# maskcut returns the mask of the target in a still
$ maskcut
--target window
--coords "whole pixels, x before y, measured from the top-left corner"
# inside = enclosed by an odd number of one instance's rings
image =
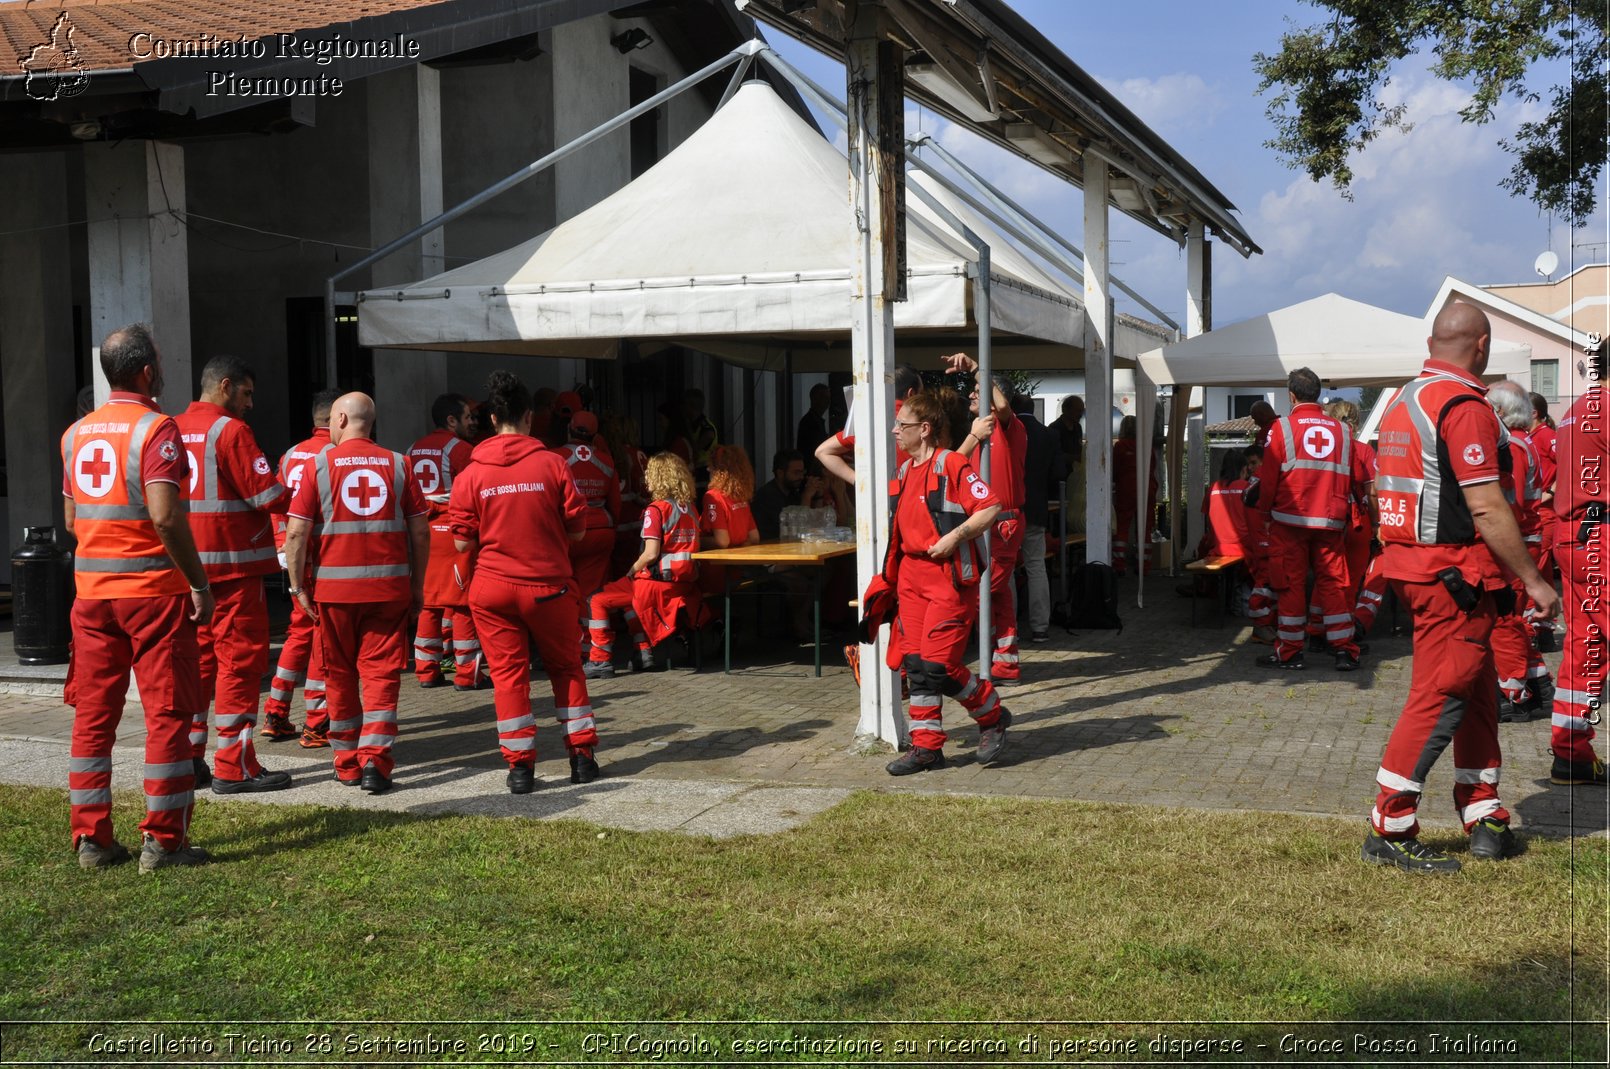
[[[1230,399],[1230,411],[1228,415],[1228,419],[1236,419],[1250,416],[1253,405],[1265,399],[1262,394],[1253,394],[1251,395],[1233,395]]]
[[[1531,365],[1531,391],[1540,395],[1551,402],[1557,400],[1559,360],[1534,360]]]

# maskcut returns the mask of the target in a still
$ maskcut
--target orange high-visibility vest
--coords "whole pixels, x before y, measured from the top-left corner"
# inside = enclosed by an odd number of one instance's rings
[[[73,424],[62,438],[62,454],[75,511],[75,529],[78,545],[75,556],[75,583],[78,597],[99,600],[161,596],[186,593],[190,586],[167,553],[149,516],[142,477],[142,452],[152,433],[173,418],[134,402],[110,401]]]

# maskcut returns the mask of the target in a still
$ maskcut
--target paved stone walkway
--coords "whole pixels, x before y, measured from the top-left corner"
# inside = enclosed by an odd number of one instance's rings
[[[569,786],[545,682],[538,682],[538,774],[548,785],[521,800],[504,793],[489,692],[422,691],[404,677],[394,791],[371,800],[328,780],[328,751],[303,751],[293,742],[261,744],[265,764],[299,773],[298,785],[268,801],[576,816],[622,827],[676,828],[701,834],[724,834],[719,814],[732,798],[737,832],[786,826],[836,802],[850,788],[1058,798],[1217,810],[1322,814],[1363,821],[1374,795],[1373,774],[1407,686],[1411,641],[1378,628],[1364,671],[1340,675],[1319,655],[1305,673],[1276,673],[1252,665],[1261,652],[1238,619],[1189,623],[1189,604],[1162,578],[1151,583],[1145,609],[1133,606],[1133,579],[1124,585],[1124,632],[1053,632],[1052,643],[1023,646],[1024,682],[1003,692],[1016,718],[1002,763],[983,769],[971,760],[977,733],[958,706],[947,702],[950,767],[895,781],[882,772],[887,756],[852,754],[858,698],[836,645],[820,680],[811,676],[811,650],[753,638],[752,623],[734,627],[744,637],[732,675],[707,662],[705,669],[622,676],[592,685],[605,776],[589,788]],[[1610,802],[1604,789],[1549,786],[1548,722],[1502,725],[1505,763],[1502,792],[1520,827],[1548,835],[1603,834],[1610,825]],[[0,780],[64,784],[71,712],[37,682],[0,696]],[[1421,818],[1431,827],[1453,827],[1450,754],[1431,774]],[[141,743],[138,709],[130,709],[119,746]],[[791,796],[749,796],[748,787],[821,788]],[[615,815],[586,801],[617,797],[631,803]]]

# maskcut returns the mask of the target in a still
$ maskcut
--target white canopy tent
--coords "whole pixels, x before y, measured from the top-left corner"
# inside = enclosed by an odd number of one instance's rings
[[[808,367],[849,365],[851,248],[844,220],[850,179],[847,160],[763,82],[748,82],[704,125],[636,181],[556,227],[501,253],[419,282],[359,294],[359,342],[367,346],[542,355],[610,357],[619,338],[671,340],[755,366],[780,348],[797,349]],[[978,213],[923,176],[910,176],[990,246],[991,321],[998,366],[1081,367],[1084,307],[1071,289],[1022,253]],[[976,253],[913,194],[907,200],[908,299],[893,306],[901,344],[932,355],[977,345],[970,272]]]
[[[1430,319],[1400,314],[1331,293],[1141,354],[1138,358],[1137,399],[1144,398],[1154,386],[1171,385],[1187,390],[1194,386],[1282,386],[1291,371],[1307,366],[1329,387],[1400,386],[1417,375],[1426,358]],[[1490,381],[1510,377],[1529,381],[1531,348],[1517,343],[1493,341],[1486,376]],[[1150,450],[1139,450],[1138,488],[1143,502],[1150,468]],[[1143,417],[1141,442],[1149,441]]]
[[[1284,383],[1291,370],[1308,366],[1329,386],[1398,386],[1417,374],[1426,357],[1429,322],[1330,293],[1139,355],[1140,372],[1155,385],[1226,386],[1267,386]],[[1512,343],[1494,342],[1488,372],[1490,378],[1530,374],[1530,347]]]

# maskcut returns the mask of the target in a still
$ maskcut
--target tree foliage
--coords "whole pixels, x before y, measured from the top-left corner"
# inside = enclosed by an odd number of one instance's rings
[[[1333,15],[1328,24],[1293,29],[1283,35],[1279,53],[1255,55],[1253,64],[1262,77],[1259,93],[1278,90],[1266,109],[1278,133],[1267,144],[1317,181],[1328,178],[1346,195],[1352,180],[1351,157],[1386,129],[1411,127],[1404,106],[1381,99],[1394,64],[1423,48],[1436,57],[1431,70],[1437,77],[1471,87],[1471,99],[1460,114],[1467,123],[1486,124],[1505,95],[1534,102],[1542,97],[1527,85],[1527,74],[1538,62],[1565,60],[1566,81],[1548,90],[1548,113],[1541,121],[1522,124],[1515,137],[1500,142],[1515,160],[1501,186],[1580,226],[1595,209],[1595,182],[1606,161],[1607,134],[1605,64],[1610,57],[1610,7],[1601,0],[1312,0]]]

